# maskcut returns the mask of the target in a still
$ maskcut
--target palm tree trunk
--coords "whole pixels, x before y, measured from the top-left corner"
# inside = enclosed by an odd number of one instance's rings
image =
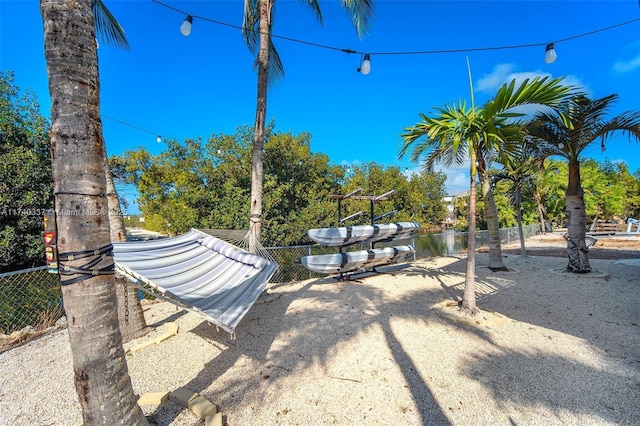
[[[540,224],[541,228],[541,232],[542,234],[546,234],[546,228],[544,216],[544,209],[542,205],[542,197],[541,195],[537,190],[534,195],[534,201],[536,205],[539,217]]]
[[[468,241],[468,248],[466,266],[465,285],[461,310],[466,313],[473,315],[477,314],[478,310],[476,306],[475,281],[475,260],[476,238],[476,182],[475,178],[476,174],[476,153],[472,148],[470,151],[470,194],[468,220],[469,224]]]
[[[249,251],[256,253],[261,238],[262,222],[263,169],[264,153],[264,140],[267,100],[267,91],[270,33],[270,18],[271,0],[260,0],[260,44],[258,56],[258,78],[256,115],[254,129],[251,196],[250,215]]]
[[[565,215],[568,225],[567,251],[569,259],[569,263],[567,267],[567,272],[586,273],[591,272],[588,256],[588,249],[585,242],[586,228],[586,211],[584,199],[584,192],[581,186],[580,165],[579,161],[569,162],[568,181],[568,185],[566,193],[566,210]]]
[[[115,280],[117,302],[118,320],[123,340],[126,343],[132,339],[140,337],[148,332],[147,326],[139,297],[136,289],[128,286],[123,276],[116,275]],[[106,156],[106,149],[105,152],[105,167],[106,185],[110,230],[110,238],[111,242],[126,242],[126,229],[119,201],[112,174]]]
[[[504,271],[508,270],[505,266],[502,259],[499,220],[495,201],[491,187],[488,173],[485,168],[484,161],[478,155],[479,161],[478,170],[478,174],[481,181],[481,186],[484,203],[484,213],[489,235],[489,268],[493,271]]]
[[[113,258],[107,250],[110,245],[109,222],[105,214],[108,208],[105,198],[106,182],[104,171],[104,145],[101,138],[102,128],[99,111],[99,79],[93,15],[90,0],[40,0],[44,31],[45,53],[51,99],[51,151],[60,267],[82,268],[90,261],[98,261],[91,269],[104,269],[106,274],[113,264]],[[61,276],[62,293],[68,326],[74,368],[76,389],[82,409],[83,421],[85,425],[110,425],[115,424],[146,425],[147,421],[139,407],[130,380],[117,319],[114,279],[112,275],[73,274]],[[68,261],[64,254],[73,252],[86,253],[88,257]],[[106,247],[106,256],[97,256],[90,251]]]
[[[521,252],[521,256],[526,256],[525,240],[523,231],[522,222],[521,192],[520,189],[516,189],[515,194],[515,199],[516,215],[520,244]]]

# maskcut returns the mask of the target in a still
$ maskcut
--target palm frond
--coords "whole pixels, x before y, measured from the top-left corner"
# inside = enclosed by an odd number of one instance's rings
[[[640,142],[640,111],[626,111],[611,119],[607,122],[600,125],[601,126],[596,126],[594,134],[596,137],[601,139],[601,148],[604,152],[607,140],[615,134],[619,132],[623,136],[627,136],[630,140],[634,138],[636,142]]]
[[[434,113],[431,117],[420,113],[422,121],[411,127],[405,129],[405,133],[401,135],[403,142],[399,157],[400,159],[409,152],[411,162],[418,163],[423,156],[422,164],[425,170],[431,169],[435,164],[441,164],[446,167],[463,164],[467,158],[473,138],[467,131],[472,126],[471,122],[474,115],[472,109],[467,109],[464,103],[448,104],[443,107],[434,108]]]
[[[244,11],[242,27],[242,34],[249,49],[253,54],[257,54],[259,46],[259,33],[260,35],[259,26],[260,15],[259,4],[259,0],[244,0]]]
[[[540,145],[544,148],[547,155],[562,155],[570,161],[577,161],[582,152],[595,141],[599,139],[603,150],[608,139],[612,136],[619,133],[626,135],[631,139],[640,140],[640,111],[628,111],[607,120],[607,114],[619,97],[615,94],[609,95],[602,98],[593,100],[582,94],[578,94],[556,109],[557,114],[549,113],[539,113],[527,129],[529,135]]]
[[[96,35],[101,41],[105,41],[108,45],[124,49],[129,51],[130,47],[123,28],[122,27],[108,9],[102,0],[92,0],[91,4],[94,17],[94,26]]]
[[[526,79],[516,88],[516,83],[513,79],[509,84],[505,83],[498,91],[496,95],[483,106],[483,109],[486,119],[499,116],[503,118],[517,116],[523,115],[513,111],[513,108],[524,105],[537,105],[549,107],[555,107],[560,105],[569,97],[577,93],[576,88],[572,86],[568,86],[562,83],[563,78],[536,77],[532,80]]]
[[[321,26],[322,24],[323,26],[323,19],[319,2],[318,0],[303,0],[312,10],[316,16]]]
[[[285,77],[285,72],[283,64],[279,55],[271,38],[269,38],[269,67],[268,80],[270,84],[274,83],[280,79]],[[257,65],[257,58],[256,60],[256,67]]]
[[[375,15],[374,0],[340,0],[340,4],[346,11],[354,25],[359,38],[363,38],[368,32],[373,16]]]

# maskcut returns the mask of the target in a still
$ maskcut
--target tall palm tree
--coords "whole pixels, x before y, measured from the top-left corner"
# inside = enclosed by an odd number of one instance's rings
[[[116,288],[118,320],[124,343],[143,334],[147,331],[147,326],[137,291],[130,291],[124,278],[116,275],[115,284]],[[117,48],[126,50],[130,48],[123,28],[101,0],[92,0],[92,9],[94,16],[94,25],[96,36],[108,44]],[[111,242],[126,242],[126,232],[124,220],[120,206],[117,190],[114,184],[113,176],[108,163],[106,148],[104,163],[107,188],[108,216],[110,225]]]
[[[502,169],[493,175],[492,179],[495,184],[501,181],[507,181],[509,185],[507,192],[515,207],[517,224],[520,242],[521,255],[526,257],[525,241],[522,224],[522,197],[523,193],[526,189],[535,187],[535,177],[541,170],[543,161],[540,157],[536,156],[536,149],[525,139],[522,147],[501,160],[502,165]],[[534,193],[539,193],[534,189]]]
[[[117,301],[119,326],[125,342],[142,335],[147,331],[147,326],[140,301],[135,290],[130,292],[123,277],[116,276],[115,282]],[[123,28],[101,0],[91,0],[91,6],[94,16],[94,27],[97,38],[116,48],[128,50],[130,47]],[[111,242],[126,242],[126,229],[120,206],[117,190],[114,184],[113,176],[108,163],[106,148],[104,163],[107,188],[108,215],[110,226]]]
[[[110,248],[109,221],[105,220],[106,202],[105,156],[99,107],[99,88],[98,65],[94,27],[93,0],[40,0],[40,7],[44,29],[45,54],[51,99],[51,131],[52,171],[54,183],[54,204],[57,211],[58,248],[60,253],[61,285],[72,353],[76,389],[82,409],[84,424],[113,424],[146,425],[147,421],[139,407],[131,385],[116,314],[116,299],[113,275],[113,259]]]
[[[586,227],[586,212],[584,200],[584,192],[581,184],[580,165],[583,151],[598,139],[603,150],[609,138],[617,134],[627,135],[630,140],[640,140],[640,111],[627,111],[611,118],[607,118],[608,113],[618,99],[618,95],[614,94],[593,100],[583,94],[572,97],[556,111],[546,111],[538,113],[536,118],[528,128],[528,133],[539,146],[545,157],[552,156],[560,156],[566,158],[569,167],[565,217],[568,222],[567,248],[569,260],[567,272],[586,273],[591,271],[585,239]]]
[[[250,50],[257,55],[255,63],[258,69],[257,96],[256,114],[254,126],[254,133],[250,211],[250,222],[249,249],[255,252],[261,238],[262,222],[262,205],[264,148],[266,112],[267,106],[267,86],[269,81],[284,76],[284,68],[271,38],[272,30],[272,13],[276,0],[244,0],[243,36]],[[352,19],[358,35],[362,37],[368,29],[370,20],[374,13],[374,0],[339,0],[342,6]],[[315,13],[318,19],[322,24],[322,17],[319,0],[307,0],[307,4]]]
[[[411,127],[405,129],[403,146],[400,152],[400,158],[410,151],[410,161],[419,162],[424,154],[428,154],[422,160],[423,167],[428,170],[440,163],[447,167],[454,164],[461,165],[469,158],[470,164],[469,236],[465,290],[461,306],[464,311],[473,314],[477,313],[475,294],[475,235],[476,211],[475,206],[476,184],[476,173],[482,181],[488,174],[479,174],[476,163],[482,164],[486,157],[487,153],[507,150],[513,142],[521,139],[521,126],[513,120],[523,114],[513,112],[513,108],[527,104],[556,105],[571,89],[561,84],[561,79],[550,79],[546,77],[526,80],[516,88],[515,80],[502,86],[494,97],[480,107],[473,105],[469,108],[462,102],[435,109],[436,114],[430,117],[420,113],[422,121]]]

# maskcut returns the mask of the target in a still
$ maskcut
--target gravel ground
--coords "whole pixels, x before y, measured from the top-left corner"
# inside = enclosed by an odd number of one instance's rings
[[[640,263],[620,264],[613,260],[593,259],[594,274],[580,275],[558,273],[566,264],[566,257],[551,257],[504,255],[509,272],[489,272],[487,254],[478,254],[476,280],[480,315],[472,319],[459,316],[453,308],[445,308],[441,301],[461,296],[464,283],[465,258],[455,256],[430,259],[388,269],[388,273],[363,277],[358,281],[340,282],[327,278],[272,286],[270,301],[256,304],[237,328],[237,340],[191,313],[186,313],[166,303],[153,303],[145,313],[149,325],[155,328],[149,335],[127,344],[126,348],[162,334],[172,322],[179,325],[179,333],[173,338],[129,355],[127,359],[135,391],[139,394],[188,387],[216,404],[229,425],[363,425],[640,425],[640,314],[638,308]],[[82,420],[73,383],[70,349],[65,329],[47,335],[0,354],[0,425],[77,425]],[[157,425],[203,425],[191,412],[172,403],[143,407],[150,420]],[[544,237],[527,243],[531,248],[556,244]],[[630,251],[633,259],[640,260],[640,244]]]

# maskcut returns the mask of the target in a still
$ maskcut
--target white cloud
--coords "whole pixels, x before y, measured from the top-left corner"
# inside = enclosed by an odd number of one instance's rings
[[[453,168],[445,168],[439,165],[435,167],[435,170],[445,173],[446,175],[445,187],[448,195],[457,195],[469,189],[469,161],[467,160],[463,165]]]
[[[538,77],[551,77],[550,73],[539,70],[526,72],[515,72],[516,68],[514,64],[497,64],[491,73],[483,75],[478,81],[476,85],[476,91],[494,94],[503,84],[508,83],[515,79],[517,85],[521,84],[525,79],[532,79]],[[591,90],[575,75],[569,75],[564,78],[563,83],[567,85],[573,86],[590,94]]]
[[[447,195],[457,195],[469,189],[469,160],[466,160],[463,165],[454,167],[446,168],[441,165],[436,165],[433,171],[445,173],[446,177],[445,183],[445,187]],[[408,173],[404,174],[408,177],[414,174],[419,175],[421,172],[421,166],[415,166],[408,169]]]
[[[479,79],[476,85],[476,90],[483,92],[493,92],[508,80],[508,76],[513,73],[511,72],[515,69],[515,65],[511,64],[499,64],[494,67],[493,71],[489,74],[485,74],[481,79]]]
[[[613,66],[614,70],[619,73],[625,73],[633,70],[640,67],[640,53],[636,57],[628,61],[616,61]]]

